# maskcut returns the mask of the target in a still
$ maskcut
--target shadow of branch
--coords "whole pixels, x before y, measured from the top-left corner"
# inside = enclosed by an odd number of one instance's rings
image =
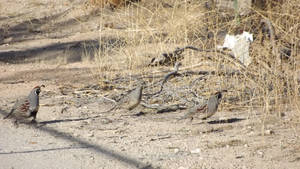
[[[100,145],[93,144],[86,141],[82,139],[78,138],[76,138],[70,134],[60,131],[54,129],[49,127],[44,126],[41,126],[37,127],[33,127],[41,131],[49,134],[56,137],[57,138],[69,141],[70,142],[78,144],[82,147],[88,148],[92,150],[97,153],[102,154],[117,160],[121,162],[131,166],[135,168],[144,169],[155,169],[150,165],[152,164],[147,164],[143,162],[137,160],[126,155],[126,156],[113,151]],[[0,114],[4,115],[8,114],[5,111],[0,109]],[[28,125],[32,126],[33,125],[27,124],[24,125]],[[6,153],[1,153],[4,154]]]
[[[68,122],[81,121],[91,119],[91,117],[86,117],[88,118],[83,118],[71,119],[67,119],[55,120],[43,121],[38,123],[38,124],[42,125],[38,127],[40,127],[48,124],[60,123],[64,122]]]
[[[43,121],[38,123],[37,127],[41,127],[46,125],[49,124],[59,123],[68,122],[82,121],[90,119],[95,119],[103,116],[95,115],[97,116],[94,116],[83,118],[65,119],[55,120]]]
[[[18,154],[33,153],[40,152],[55,151],[64,150],[79,149],[85,149],[90,147],[62,147],[60,148],[54,148],[44,149],[34,150],[22,151],[18,151],[4,152],[0,152],[0,156],[2,154]]]

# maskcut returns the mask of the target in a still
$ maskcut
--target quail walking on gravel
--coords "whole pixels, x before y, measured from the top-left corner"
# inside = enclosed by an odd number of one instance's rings
[[[33,117],[32,121],[30,122],[35,122],[36,116],[39,109],[39,95],[41,91],[41,87],[46,87],[43,85],[39,86],[37,86],[32,89],[28,96],[19,98],[15,103],[10,112],[4,119],[11,117],[12,117],[17,121],[22,121],[28,118]]]
[[[222,92],[226,92],[228,90],[223,90],[217,92],[213,95],[206,101],[201,104],[197,105],[196,105],[190,109],[189,109],[187,114],[186,114],[181,118],[178,120],[186,119],[190,119],[191,122],[196,114],[200,119],[206,119],[212,116],[217,112],[218,106],[221,101],[222,96]]]
[[[129,93],[128,98],[128,102],[126,104],[128,105],[125,105],[128,110],[132,110],[137,107],[140,103],[142,98],[142,95],[143,85],[139,85],[138,87]]]

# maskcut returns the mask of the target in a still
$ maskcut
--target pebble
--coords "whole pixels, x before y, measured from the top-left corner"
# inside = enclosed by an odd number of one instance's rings
[[[198,148],[190,151],[192,152],[190,153],[195,154],[199,154],[200,153],[200,149]]]
[[[90,137],[94,137],[94,133],[90,133],[86,136]]]
[[[174,153],[178,153],[179,151],[178,147],[177,149],[176,147],[174,150]]]
[[[274,131],[272,130],[266,130],[265,133],[266,135],[270,135],[274,134]]]
[[[262,151],[257,151],[257,154],[261,156],[259,157],[263,157],[264,155]]]
[[[181,166],[177,169],[187,169],[189,168]]]

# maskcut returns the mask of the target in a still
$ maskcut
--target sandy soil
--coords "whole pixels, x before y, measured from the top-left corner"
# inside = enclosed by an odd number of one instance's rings
[[[83,73],[90,72],[93,68],[81,63],[75,63],[60,69],[55,75],[52,71],[57,71],[55,66],[36,64],[12,65],[1,65],[3,72],[0,77],[1,101],[1,113],[5,114],[12,106],[15,99],[22,95],[26,95],[32,87],[38,84],[45,84],[46,86],[41,95],[41,107],[37,119],[39,123],[37,127],[22,124],[18,127],[14,126],[10,120],[1,120],[0,157],[2,168],[136,168],[150,167],[157,168],[298,168],[300,163],[299,131],[297,127],[291,128],[293,112],[288,112],[284,118],[279,122],[277,117],[269,117],[268,121],[265,126],[265,135],[262,136],[262,126],[261,122],[262,116],[260,112],[220,112],[206,123],[196,120],[191,124],[184,122],[176,122],[177,118],[182,116],[185,111],[160,114],[149,113],[143,116],[132,116],[135,112],[118,111],[102,113],[114,105],[103,100],[101,89],[93,89],[93,92],[86,92],[92,89],[88,87],[96,83],[91,73]],[[62,85],[64,87],[65,95],[62,94]],[[66,77],[73,77],[67,81]],[[90,79],[87,83],[86,79]]]
[[[72,1],[12,1],[0,0],[0,10],[8,9],[0,15],[1,30],[0,49],[0,154],[0,168],[7,169],[63,168],[67,169],[82,168],[86,169],[111,168],[150,168],[175,169],[218,168],[228,169],[233,168],[261,168],[296,169],[300,167],[300,153],[299,124],[294,119],[296,111],[284,112],[284,117],[280,118],[271,115],[267,117],[266,122],[262,125],[263,114],[259,111],[220,111],[210,119],[205,122],[196,119],[192,124],[183,121],[177,122],[176,119],[182,116],[185,110],[160,114],[150,113],[139,116],[134,116],[137,110],[130,112],[119,109],[107,112],[114,104],[104,98],[111,92],[97,87],[98,83],[96,72],[97,65],[87,62],[82,62],[82,57],[75,54],[81,52],[82,42],[88,41],[93,44],[98,30],[96,15],[84,15],[85,11],[77,6],[83,2],[78,0]],[[1,119],[10,109],[17,98],[27,94],[35,86],[41,84],[46,85],[41,94],[41,106],[37,118],[37,126],[21,124],[17,127],[9,120]],[[58,64],[48,64],[62,54],[67,58]],[[74,16],[79,17],[85,21],[79,23],[74,21]],[[32,63],[33,60],[48,60],[49,62]],[[69,20],[69,25],[63,25]]]

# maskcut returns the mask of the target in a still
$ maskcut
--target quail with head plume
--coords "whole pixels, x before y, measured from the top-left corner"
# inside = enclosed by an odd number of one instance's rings
[[[39,86],[37,86],[32,89],[28,96],[19,98],[15,103],[10,112],[7,116],[4,117],[4,119],[11,117],[13,117],[16,121],[22,121],[28,118],[33,117],[32,122],[36,122],[35,121],[39,108],[39,95],[41,91],[41,87],[46,87],[43,85]]]
[[[181,118],[178,120],[186,119],[190,119],[190,121],[192,121],[195,115],[196,115],[202,119],[206,119],[212,116],[217,112],[218,106],[221,101],[222,96],[222,92],[226,92],[228,90],[223,90],[217,92],[213,95],[206,101],[201,104],[197,105],[196,105],[188,110],[188,113],[186,114]]]

